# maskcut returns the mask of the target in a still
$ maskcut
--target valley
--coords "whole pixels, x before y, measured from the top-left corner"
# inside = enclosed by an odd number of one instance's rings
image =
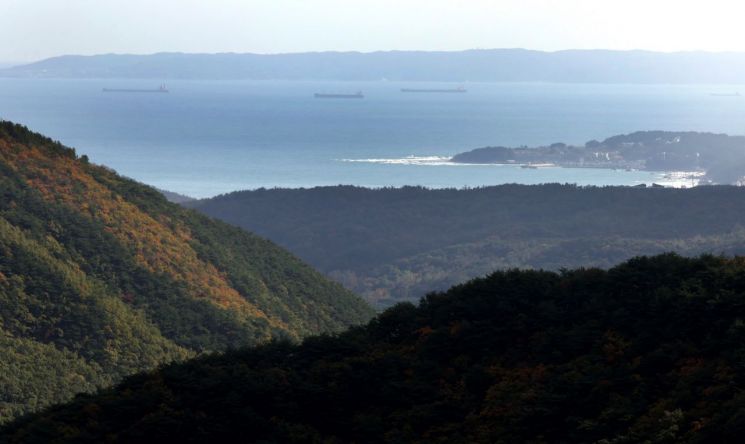
[[[401,301],[416,301],[429,291],[446,289],[455,284],[484,275],[496,269],[525,268],[556,270],[569,267],[608,267],[638,255],[657,254],[673,251],[683,255],[716,254],[745,254],[745,188],[730,186],[705,186],[688,189],[641,187],[582,187],[574,185],[547,184],[538,186],[512,185],[466,189],[435,190],[419,187],[369,189],[347,186],[300,189],[265,189],[237,192],[185,204],[204,213],[260,234],[285,247],[379,308],[384,308]]]

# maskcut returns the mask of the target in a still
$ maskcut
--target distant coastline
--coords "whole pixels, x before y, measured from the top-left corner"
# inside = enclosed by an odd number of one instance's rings
[[[221,53],[214,54],[161,53],[147,55],[111,54],[87,56],[65,55],[0,70],[0,77],[35,78],[138,78],[142,79],[265,80],[391,81],[478,82],[526,82],[648,84],[740,84],[745,78],[745,53],[686,52],[682,53],[664,53],[645,51],[581,50],[546,52],[521,49],[484,49],[446,52],[411,51],[290,53],[282,54]]]
[[[415,85],[409,82],[340,82],[240,81],[236,82],[103,79],[87,80],[0,79],[0,116],[33,125],[90,157],[92,163],[107,164],[136,180],[193,197],[207,197],[239,189],[286,187],[292,188],[344,184],[374,187],[417,185],[433,188],[461,188],[516,183],[570,183],[605,186],[661,183],[666,172],[695,171],[689,167],[669,162],[630,171],[621,168],[540,168],[534,169],[456,164],[449,161],[457,153],[484,146],[541,147],[560,140],[584,148],[585,141],[644,128],[685,128],[691,118],[701,123],[696,126],[715,133],[740,134],[745,111],[740,99],[709,97],[714,87],[626,86],[495,84],[468,84],[468,94],[411,96],[400,93],[398,89]],[[172,94],[107,95],[100,92],[103,87],[152,88],[166,82]],[[314,100],[314,92],[351,92],[363,90],[367,99],[359,101]],[[709,156],[701,159],[709,177],[721,176]],[[611,109],[618,118],[615,122],[601,122],[595,117]],[[736,138],[722,136],[736,153],[743,144]],[[558,163],[552,159],[526,158],[515,163]],[[692,153],[710,144],[690,143]],[[720,162],[736,172],[737,161]],[[458,86],[439,83],[420,84],[427,87]],[[676,111],[683,107],[690,111],[684,116]],[[718,183],[735,183],[722,176]],[[722,111],[714,115],[710,111],[715,106]],[[661,151],[653,163],[662,163]],[[142,132],[130,129],[140,124]]]
[[[590,164],[582,165],[547,163],[486,162],[482,163],[470,162],[453,162],[450,157],[436,156],[408,156],[401,158],[337,159],[337,161],[351,163],[364,163],[386,165],[445,167],[449,166],[474,167],[485,167],[490,166],[526,170],[541,170],[557,168],[569,170],[598,170],[615,171],[619,173],[636,173],[644,171],[655,176],[637,184],[628,186],[660,186],[674,188],[687,188],[710,183],[704,170],[647,170],[615,168],[611,166],[602,166]],[[429,187],[436,190],[438,187]],[[375,189],[380,187],[370,187]],[[527,171],[521,173],[527,174]]]
[[[505,164],[520,165],[524,168],[555,166],[569,168],[592,168],[622,170],[661,171],[681,179],[690,180],[692,184],[708,183],[715,184],[742,184],[745,180],[745,137],[709,133],[649,131],[611,137],[601,142],[595,140],[587,142],[583,147],[557,143],[547,146],[529,148],[485,147],[457,154],[449,160],[454,163],[467,164]]]

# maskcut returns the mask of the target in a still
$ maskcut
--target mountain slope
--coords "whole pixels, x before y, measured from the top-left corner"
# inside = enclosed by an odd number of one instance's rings
[[[111,383],[126,375],[198,353],[261,343],[274,338],[296,339],[312,334],[337,331],[370,318],[372,311],[364,302],[268,241],[167,202],[158,191],[122,177],[106,168],[90,164],[85,156],[78,158],[73,150],[9,122],[0,122],[0,341],[3,364],[9,372],[0,372],[0,422],[28,409],[69,398],[71,394]],[[59,363],[51,366],[32,366],[33,361]],[[33,399],[27,393],[39,393]]]
[[[621,187],[580,187],[573,185],[546,184],[537,186],[508,185],[470,189],[427,189],[419,187],[368,189],[350,186],[243,191],[185,204],[209,215],[239,226],[275,241],[380,307],[385,307],[402,300],[415,300],[428,291],[441,290],[500,268],[542,268],[558,270],[563,267],[590,266],[608,267],[635,256],[673,251],[688,255],[711,253],[745,254],[745,187],[719,186],[676,189]]]
[[[209,54],[161,53],[151,55],[107,54],[88,56],[71,55],[51,58],[34,63],[0,70],[0,77],[85,78],[210,79],[264,79],[377,81],[384,78],[395,81],[470,81],[602,83],[738,84],[745,75],[745,53],[680,52],[666,53],[643,51],[579,50],[547,52],[518,49],[486,49],[448,52],[396,51],[363,53],[353,52],[332,52],[277,54],[241,54],[231,53]]]
[[[418,308],[404,303],[385,312],[366,326],[332,337],[309,338],[300,346],[276,344],[168,366],[158,371],[129,378],[119,387],[25,418],[0,431],[0,439],[9,442],[88,442],[227,441],[240,437],[241,442],[326,443],[505,443],[520,442],[625,443],[678,443],[739,442],[745,429],[745,367],[745,260],[706,256],[693,260],[665,254],[654,258],[638,258],[608,270],[584,269],[559,273],[532,271],[502,271],[424,298]]]

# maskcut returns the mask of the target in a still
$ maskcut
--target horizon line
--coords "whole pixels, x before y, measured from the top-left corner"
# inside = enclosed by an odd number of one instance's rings
[[[668,55],[685,54],[714,54],[718,55],[735,54],[745,54],[745,50],[741,51],[727,50],[705,50],[699,49],[667,51],[637,48],[631,49],[585,48],[572,48],[553,50],[532,49],[523,47],[495,47],[493,48],[473,48],[449,50],[401,49],[362,51],[364,50],[319,50],[280,52],[247,52],[231,51],[201,52],[175,51],[165,50],[153,52],[109,52],[85,54],[66,53],[30,60],[23,61],[0,60],[0,65],[6,65],[5,68],[32,64],[58,58],[71,57],[89,58],[107,56],[136,56],[143,57],[163,55],[237,55],[274,56],[336,54],[348,54],[367,55],[391,53],[444,53],[451,54],[471,52],[508,51],[519,51],[549,54],[555,54],[569,52],[602,52],[625,53],[643,53]]]

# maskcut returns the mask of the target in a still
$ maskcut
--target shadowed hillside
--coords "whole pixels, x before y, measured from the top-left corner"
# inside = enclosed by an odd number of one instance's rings
[[[502,271],[424,298],[419,307],[404,303],[388,310],[368,324],[335,337],[312,337],[299,346],[277,344],[197,360],[129,378],[119,387],[29,416],[0,431],[0,440],[7,442],[172,442],[221,441],[303,443],[551,443],[684,443],[739,442],[745,430],[745,366],[745,260],[710,257],[691,259],[667,255],[650,258],[638,258],[606,271],[591,269],[556,273],[533,271]]]
[[[418,187],[371,189],[344,186],[307,189],[279,189],[236,192],[187,204],[207,214],[251,230],[280,244],[380,307],[385,307],[402,300],[415,300],[428,291],[439,290],[500,268],[521,267],[552,269],[581,266],[611,266],[635,256],[673,251],[688,255],[715,253],[745,254],[745,187],[699,187],[692,189],[674,189],[619,187],[579,187],[572,185],[547,184],[538,186],[507,185],[474,189],[426,189]]]

